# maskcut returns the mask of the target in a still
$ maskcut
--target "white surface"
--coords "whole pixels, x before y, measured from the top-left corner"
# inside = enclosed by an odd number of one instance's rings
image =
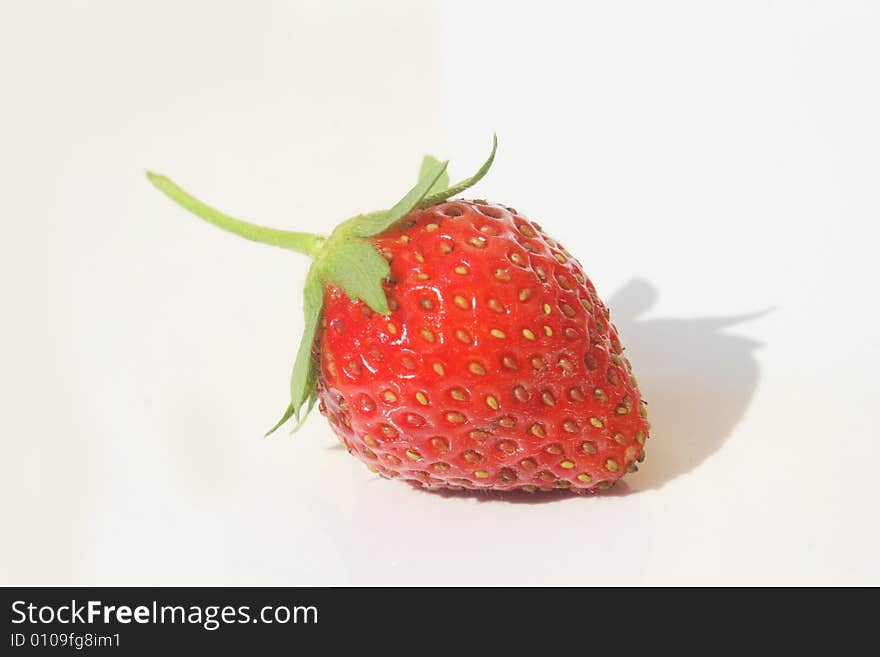
[[[787,584],[880,583],[877,487],[877,284],[880,12],[873,3],[561,3],[538,12],[536,3],[407,3],[4,2],[0,11],[3,338],[2,583],[175,584]],[[613,495],[525,504],[426,494],[376,478],[342,451],[319,416],[299,436],[260,440],[260,433],[283,408],[299,330],[305,258],[227,237],[174,208],[144,181],[143,168],[164,171],[218,207],[258,223],[309,230],[394,201],[409,185],[424,151],[451,157],[454,176],[474,169],[496,129],[501,139],[498,161],[477,194],[509,203],[543,223],[580,258],[612,309],[649,402],[655,429],[643,469]]]

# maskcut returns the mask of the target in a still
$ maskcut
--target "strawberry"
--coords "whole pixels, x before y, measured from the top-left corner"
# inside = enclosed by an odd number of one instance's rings
[[[426,156],[417,185],[392,210],[360,215],[340,224],[329,237],[269,229],[235,220],[198,201],[163,176],[148,174],[152,182],[171,198],[207,221],[248,238],[305,253],[314,259],[305,283],[305,330],[292,377],[290,406],[270,433],[295,416],[297,430],[316,402],[347,450],[385,478],[397,478],[419,487],[536,491],[562,489],[580,493],[608,487],[642,461],[649,427],[642,398],[608,311],[578,262],[537,224],[510,207],[479,200],[449,200],[481,179],[493,162],[496,142],[486,163],[474,176],[450,188],[445,164]]]

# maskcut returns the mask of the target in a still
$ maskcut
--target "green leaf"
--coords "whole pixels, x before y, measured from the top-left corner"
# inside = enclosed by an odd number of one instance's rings
[[[299,421],[301,409],[308,399],[315,384],[317,373],[313,357],[313,347],[320,321],[321,312],[323,304],[323,286],[314,263],[307,276],[304,292],[304,306],[305,326],[296,359],[291,379],[291,404],[294,410],[293,414]]]
[[[291,401],[283,416],[264,436],[269,436],[288,421],[293,416],[297,421],[292,434],[300,429],[317,401],[317,365],[312,355],[323,303],[323,286],[316,272],[310,270],[306,283],[304,294],[305,327],[297,355],[291,379]],[[301,412],[303,405],[307,405],[305,412]]]
[[[279,421],[271,428],[264,434],[264,437],[268,437],[284,424],[294,415],[295,411],[293,404],[291,402],[288,406],[285,412]]]
[[[318,398],[317,390],[315,386],[312,386],[312,390],[309,397],[305,412],[304,411],[290,432],[291,435],[295,434],[301,429],[316,403]]]
[[[387,261],[377,252],[375,247],[366,241],[352,237],[342,237],[338,243],[330,243],[325,257],[320,260],[321,272],[326,279],[343,289],[352,300],[361,299],[373,310],[382,315],[388,315],[390,311],[384,290],[381,282],[390,276],[390,267]]]
[[[442,191],[428,195],[419,202],[418,207],[426,207],[443,201],[462,192],[471,187],[481,180],[489,170],[494,160],[497,149],[497,135],[493,135],[493,144],[491,152],[488,158],[476,173],[472,176]]]
[[[436,168],[442,164],[438,159],[430,155],[425,155],[422,162],[419,175],[419,182],[429,177]],[[426,194],[438,193],[443,191],[449,187],[450,180],[448,172],[444,171],[434,183]]]
[[[437,162],[436,160],[423,163],[423,174],[417,184],[399,201],[389,211],[362,216],[354,226],[355,234],[362,237],[377,235],[385,230],[404,217],[421,204],[424,198],[445,172],[448,162]]]

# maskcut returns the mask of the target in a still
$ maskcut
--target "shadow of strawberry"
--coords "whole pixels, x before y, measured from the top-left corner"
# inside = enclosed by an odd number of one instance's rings
[[[766,315],[768,310],[735,316],[698,318],[643,318],[658,298],[657,290],[645,280],[633,279],[609,300],[612,316],[638,377],[641,391],[647,401],[652,430],[647,446],[647,456],[638,473],[627,477],[631,493],[659,487],[699,466],[722,446],[746,412],[759,382],[760,370],[754,352],[761,344],[753,339],[725,332],[729,328]]]

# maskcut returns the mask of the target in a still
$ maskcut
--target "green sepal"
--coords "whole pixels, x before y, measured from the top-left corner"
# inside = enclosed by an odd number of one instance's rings
[[[421,181],[429,177],[436,168],[443,163],[432,155],[425,155],[422,162],[419,175],[418,180]],[[444,170],[440,176],[433,184],[427,193],[429,195],[442,192],[449,187],[450,181],[448,172]]]
[[[488,158],[476,173],[472,176],[442,191],[427,195],[418,205],[418,207],[427,207],[441,202],[464,191],[477,183],[484,177],[491,167],[495,157],[497,149],[497,135],[493,135],[493,144],[491,152]]]
[[[280,420],[271,428],[264,434],[264,438],[269,436],[273,433],[290,419],[295,414],[295,409],[292,403],[288,405],[288,406]],[[301,422],[304,417],[299,421]]]
[[[421,176],[418,183],[399,201],[388,211],[362,216],[348,226],[352,227],[355,235],[362,237],[373,236],[385,231],[420,205],[430,191],[445,172],[448,162],[440,162],[433,159],[423,161]]]
[[[299,425],[311,409],[311,404],[304,416],[299,413],[308,400],[314,389],[317,378],[317,371],[313,356],[313,348],[320,321],[323,302],[323,286],[316,261],[309,270],[304,289],[304,315],[305,323],[291,378],[291,402],[283,417],[266,435],[270,434],[294,416]]]
[[[323,277],[339,287],[353,300],[360,299],[376,312],[382,315],[388,315],[390,311],[382,282],[390,276],[390,267],[387,261],[376,251],[375,247],[366,241],[355,237],[345,237],[329,245],[328,257],[319,259],[316,263]]]
[[[317,263],[313,263],[307,276],[304,291],[304,313],[305,325],[291,380],[291,402],[295,408],[295,416],[299,419],[299,410],[306,401],[310,392],[310,384],[317,378],[313,365],[313,345],[318,331],[323,303],[323,287],[320,275],[316,268]]]
[[[292,429],[289,433],[293,435],[301,429],[314,407],[318,399],[317,388],[313,385],[307,402],[306,409],[300,416]]]

